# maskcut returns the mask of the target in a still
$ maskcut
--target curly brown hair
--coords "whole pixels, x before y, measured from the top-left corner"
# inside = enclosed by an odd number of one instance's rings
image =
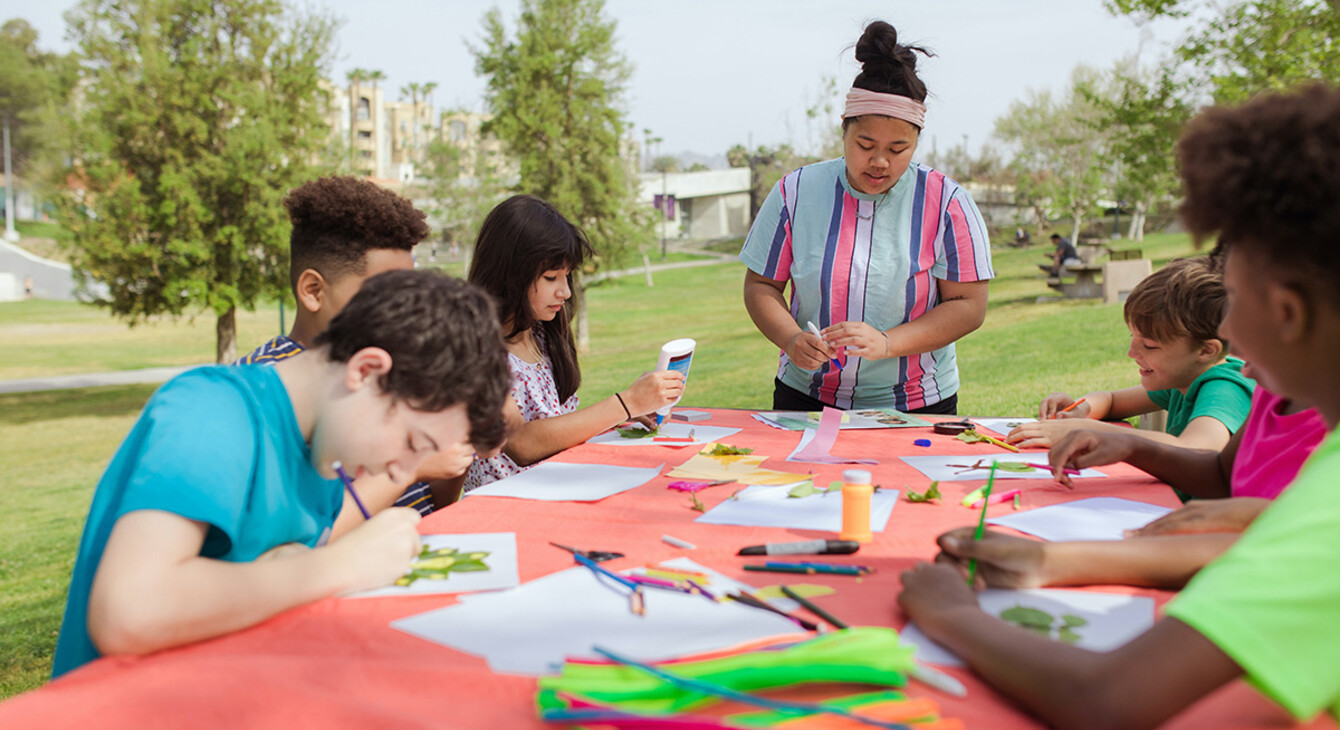
[[[291,191],[283,201],[292,222],[290,241],[290,282],[294,289],[303,270],[314,269],[329,281],[351,274],[361,275],[366,272],[366,253],[373,249],[410,250],[430,233],[424,213],[415,209],[409,200],[368,180],[351,176],[328,176],[308,182]]]
[[[1265,94],[1237,107],[1216,107],[1190,121],[1179,143],[1178,153],[1186,195],[1180,211],[1188,229],[1200,240],[1218,233],[1221,245],[1228,250],[1240,247],[1254,251],[1255,257],[1329,298],[1332,304],[1340,305],[1340,184],[1340,89],[1316,82],[1287,93]]]
[[[386,393],[420,411],[438,412],[458,403],[466,404],[471,442],[480,451],[492,450],[503,442],[505,425],[501,412],[512,380],[492,298],[482,288],[439,272],[398,270],[381,273],[368,279],[352,299],[315,340],[316,346],[327,346],[330,360],[343,363],[365,347],[380,347],[392,356],[391,370],[379,378],[379,386]]]

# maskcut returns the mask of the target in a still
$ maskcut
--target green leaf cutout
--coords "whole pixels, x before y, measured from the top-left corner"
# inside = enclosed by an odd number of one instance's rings
[[[939,499],[941,496],[938,485],[938,481],[932,481],[928,489],[923,493],[919,493],[910,489],[907,490],[907,498],[909,502],[914,502],[921,503]]]

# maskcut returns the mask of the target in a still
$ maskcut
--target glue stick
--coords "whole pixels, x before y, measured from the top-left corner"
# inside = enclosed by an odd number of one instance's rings
[[[843,471],[842,502],[842,526],[839,538],[865,544],[872,540],[870,525],[870,510],[873,491],[872,478],[869,471],[852,469]]]
[[[681,373],[687,382],[688,375],[696,343],[695,339],[683,338],[668,342],[661,348],[656,370],[670,370]],[[679,402],[679,397],[674,402],[656,410],[656,422],[658,427],[670,413],[673,406]]]

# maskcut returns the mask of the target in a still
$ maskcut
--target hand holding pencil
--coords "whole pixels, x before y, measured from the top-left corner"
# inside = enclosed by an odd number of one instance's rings
[[[1059,418],[1088,418],[1090,411],[1086,396],[1076,400],[1065,393],[1059,392],[1052,392],[1040,402],[1038,418],[1044,420]]]

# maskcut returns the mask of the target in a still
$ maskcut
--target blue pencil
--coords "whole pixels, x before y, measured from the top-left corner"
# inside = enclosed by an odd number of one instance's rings
[[[343,470],[341,462],[335,461],[332,465],[334,469],[343,482],[346,489],[363,515],[365,519],[370,519],[370,514],[355,491],[352,478]]]

